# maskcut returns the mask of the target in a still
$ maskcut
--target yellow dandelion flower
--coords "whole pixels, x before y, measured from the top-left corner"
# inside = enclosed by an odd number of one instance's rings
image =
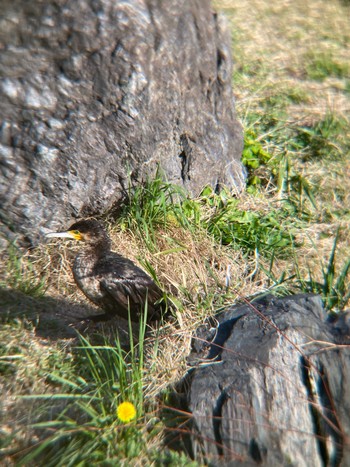
[[[123,402],[117,406],[117,415],[120,421],[124,422],[122,423],[127,423],[134,419],[136,416],[136,409],[134,405],[130,402]]]

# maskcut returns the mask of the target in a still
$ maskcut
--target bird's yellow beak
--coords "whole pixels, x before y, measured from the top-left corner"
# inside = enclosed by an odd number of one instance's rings
[[[49,233],[44,236],[47,238],[66,238],[73,239],[79,241],[83,240],[82,239],[82,236],[80,232],[75,230],[70,231],[60,232],[55,232]]]

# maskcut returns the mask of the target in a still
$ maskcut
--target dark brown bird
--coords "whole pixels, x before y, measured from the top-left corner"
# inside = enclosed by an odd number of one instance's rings
[[[164,294],[151,277],[130,260],[116,253],[111,251],[111,241],[102,225],[97,220],[82,220],[71,225],[66,231],[46,234],[47,238],[60,237],[73,239],[84,243],[84,249],[76,256],[72,270],[77,285],[91,301],[106,311],[106,315],[100,315],[102,319],[109,319],[117,315],[127,320],[129,315],[132,321],[138,322],[145,311],[145,305],[147,301],[147,321],[156,321],[161,319],[165,308],[162,298]]]

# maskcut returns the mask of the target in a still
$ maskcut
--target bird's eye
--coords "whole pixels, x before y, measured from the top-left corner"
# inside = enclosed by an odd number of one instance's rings
[[[73,233],[73,234],[78,235],[80,235],[80,232],[78,230],[74,230]]]

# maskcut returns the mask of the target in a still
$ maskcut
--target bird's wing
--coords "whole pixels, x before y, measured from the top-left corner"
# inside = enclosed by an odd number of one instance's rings
[[[149,317],[154,314],[157,307],[154,306],[155,302],[162,297],[162,292],[154,282],[145,272],[129,261],[126,261],[119,265],[117,270],[108,272],[100,281],[100,286],[102,291],[109,295],[110,299],[110,310],[127,318],[130,308],[131,320],[135,314],[139,316],[143,311],[147,297],[148,305]],[[158,319],[156,316],[152,319]]]

